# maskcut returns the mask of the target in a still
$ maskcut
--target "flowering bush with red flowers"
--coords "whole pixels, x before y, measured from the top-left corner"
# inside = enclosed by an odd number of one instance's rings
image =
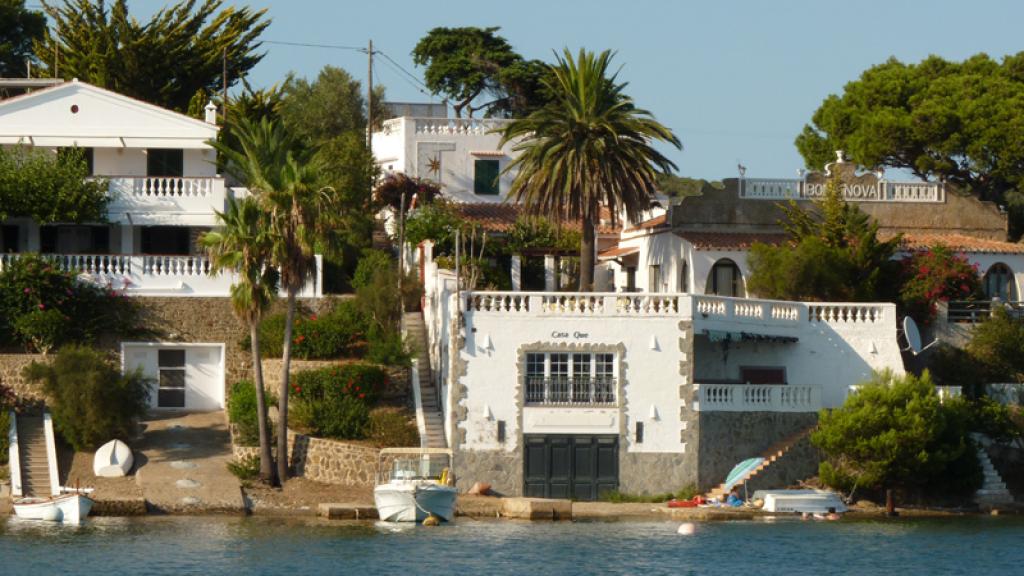
[[[291,381],[289,420],[292,425],[301,430],[316,436],[340,439],[361,439],[366,437],[370,407],[376,403],[387,384],[388,376],[383,368],[371,364],[352,363],[298,372]]]
[[[935,318],[937,302],[942,301],[970,299],[979,293],[980,283],[977,265],[971,265],[963,254],[956,253],[944,246],[937,246],[916,252],[901,261],[901,283],[899,299],[904,312],[919,322],[928,324]]]
[[[77,272],[60,270],[49,258],[33,255],[23,255],[5,264],[0,274],[0,346],[22,345],[40,352],[68,343],[83,343],[92,341],[101,334],[127,335],[135,328],[138,314],[137,305],[129,298],[124,298],[120,293],[79,280]]]

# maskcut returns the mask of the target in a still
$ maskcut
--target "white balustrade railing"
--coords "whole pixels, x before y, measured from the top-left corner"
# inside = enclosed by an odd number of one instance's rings
[[[822,408],[821,390],[820,386],[804,385],[764,385],[742,384],[696,384],[696,407],[697,411],[762,412],[816,412]]]
[[[941,183],[918,182],[894,182],[879,180],[876,184],[843,183],[843,199],[850,201],[873,202],[929,203],[943,203],[945,199],[945,189]],[[826,186],[822,183],[811,183],[797,179],[775,179],[745,178],[740,180],[740,196],[744,198],[767,200],[808,199],[819,198],[825,195]]]
[[[820,322],[830,324],[872,324],[881,323],[885,317],[885,305],[875,304],[844,303],[840,304],[808,304],[808,321],[813,322]]]
[[[681,313],[680,302],[685,296],[674,294],[571,293],[545,292],[468,292],[463,295],[462,304],[466,312],[483,313],[587,316],[672,316]]]
[[[58,270],[77,273],[81,279],[130,294],[152,296],[229,296],[231,285],[237,280],[233,273],[214,274],[209,258],[203,255],[174,256],[170,255],[92,254],[43,254],[42,258],[53,264]],[[300,293],[300,297],[318,297],[322,295],[322,257],[317,255],[317,276]],[[0,273],[8,267],[23,254],[0,254]]]
[[[508,122],[507,120],[480,118],[413,118],[415,134],[444,135],[485,135],[497,129],[503,128]]]

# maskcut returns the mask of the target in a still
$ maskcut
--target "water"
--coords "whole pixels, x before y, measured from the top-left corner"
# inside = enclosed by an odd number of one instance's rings
[[[795,520],[698,523],[692,536],[677,535],[678,522],[538,523],[464,520],[436,528],[322,521],[307,519],[197,517],[154,517],[133,519],[95,518],[78,528],[0,519],[0,574],[134,574],[359,574],[502,575],[643,574],[725,574],[746,576],[848,574],[970,574],[1024,574],[1024,521],[1010,517],[933,520],[806,522]]]

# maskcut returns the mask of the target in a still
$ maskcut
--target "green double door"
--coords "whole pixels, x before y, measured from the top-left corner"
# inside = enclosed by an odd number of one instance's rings
[[[528,497],[563,498],[578,500],[595,500],[604,492],[617,489],[619,484],[618,437],[607,435],[525,435],[524,440],[524,495]]]

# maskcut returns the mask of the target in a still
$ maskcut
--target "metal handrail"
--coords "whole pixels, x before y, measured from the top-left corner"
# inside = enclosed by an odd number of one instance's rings
[[[526,382],[525,403],[531,405],[554,405],[558,406],[587,405],[613,405],[616,401],[615,378],[608,376],[546,377],[528,376]]]

